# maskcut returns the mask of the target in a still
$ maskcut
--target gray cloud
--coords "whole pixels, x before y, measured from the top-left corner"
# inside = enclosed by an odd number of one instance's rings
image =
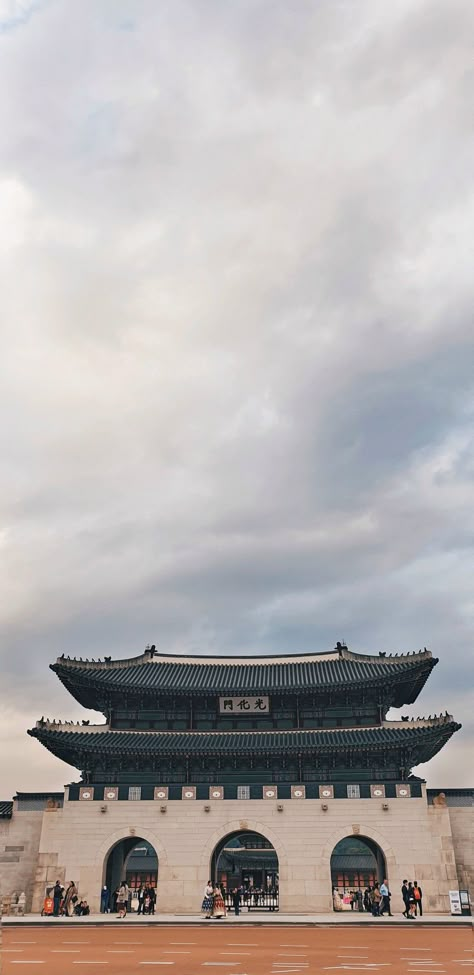
[[[293,6],[283,3],[104,2],[85,1],[73,11],[58,3],[21,3],[22,18],[0,0],[1,47],[0,260],[2,275],[2,359],[0,366],[2,517],[0,534],[2,685],[8,705],[0,777],[5,798],[17,788],[57,787],[76,774],[45,754],[23,733],[41,713],[81,716],[46,665],[59,653],[131,655],[151,640],[163,649],[241,653],[325,649],[343,635],[356,650],[406,650],[428,645],[441,660],[413,713],[450,709],[465,728],[423,773],[433,785],[470,785],[467,757],[473,739],[472,710],[473,386],[472,274],[468,258],[472,208],[472,152],[468,142],[467,46],[473,9],[467,2],[333,3]]]

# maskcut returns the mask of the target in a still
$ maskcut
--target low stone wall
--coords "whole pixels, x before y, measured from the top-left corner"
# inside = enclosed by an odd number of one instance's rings
[[[458,882],[457,887],[470,889],[471,899],[474,903],[474,806],[448,806],[450,820]]]
[[[26,896],[26,909],[29,910],[31,906],[43,820],[43,810],[18,811],[17,804],[14,803],[12,819],[0,819],[0,900],[6,896],[10,897],[13,892],[19,893],[24,892]]]

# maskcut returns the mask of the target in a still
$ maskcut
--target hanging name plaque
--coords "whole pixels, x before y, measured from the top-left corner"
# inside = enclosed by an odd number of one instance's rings
[[[246,715],[251,715],[266,714],[270,713],[270,701],[268,696],[261,696],[257,697],[219,697],[219,714]]]

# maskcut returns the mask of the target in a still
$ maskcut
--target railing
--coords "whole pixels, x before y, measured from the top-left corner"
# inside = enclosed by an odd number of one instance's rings
[[[260,911],[279,911],[279,890],[273,890],[263,891],[261,890],[241,892],[240,909],[241,912]],[[234,912],[234,904],[232,892],[225,892],[224,897],[225,904],[227,912]]]

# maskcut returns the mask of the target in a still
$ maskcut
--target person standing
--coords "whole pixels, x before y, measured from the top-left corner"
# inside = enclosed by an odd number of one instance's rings
[[[393,916],[390,909],[390,892],[388,886],[388,882],[386,877],[380,887],[381,900],[380,913],[382,917],[386,910],[389,916]]]
[[[225,904],[220,887],[217,884],[214,889],[213,898],[213,909],[212,916],[217,919],[222,919],[220,918],[226,917],[226,911]]]
[[[128,901],[129,895],[129,889],[127,885],[125,880],[123,880],[119,888],[117,898],[117,906],[119,913],[117,918],[124,919],[127,912]]]
[[[363,897],[362,890],[359,888],[357,891],[357,900],[358,910],[359,912],[363,912]]]
[[[148,913],[153,915],[155,914],[156,894],[156,889],[150,884],[149,891],[149,908]]]
[[[206,919],[210,919],[212,914],[213,908],[213,887],[211,881],[209,880],[206,886],[201,907],[201,911]]]
[[[376,883],[372,891],[371,901],[372,907],[372,914],[374,917],[378,917],[380,913],[381,900],[382,900],[378,882]]]
[[[333,910],[336,912],[341,912],[343,909],[343,903],[340,895],[337,889],[333,887]]]
[[[424,915],[423,914],[422,905],[422,889],[418,886],[417,881],[414,881],[413,888],[414,892],[415,904],[415,914],[417,913],[417,909],[420,916]]]
[[[144,912],[144,907],[145,887],[142,882],[139,888],[137,894],[138,903],[138,907],[137,914],[141,916]]]
[[[109,913],[110,895],[107,885],[104,885],[101,892],[100,913],[105,914]]]
[[[414,894],[414,888],[411,880],[408,884],[408,891],[407,895],[408,903],[408,918],[412,919],[416,917],[416,900]]]
[[[53,916],[57,917],[59,916],[62,897],[63,895],[63,889],[61,885],[58,879],[53,889]]]
[[[363,905],[366,912],[370,912],[371,908],[370,899],[370,888],[371,887],[367,886],[364,891],[363,900]]]
[[[235,915],[237,916],[240,914],[241,896],[239,888],[234,888],[232,895],[232,899]]]
[[[404,909],[402,913],[404,917],[408,918],[408,911],[409,907],[408,896],[408,882],[405,878],[402,883],[401,892],[402,898],[404,906]]]
[[[75,905],[78,899],[77,893],[78,894],[77,888],[74,882],[70,881],[69,885],[66,892],[64,899],[63,908],[63,914],[68,917],[72,915],[74,910]]]

